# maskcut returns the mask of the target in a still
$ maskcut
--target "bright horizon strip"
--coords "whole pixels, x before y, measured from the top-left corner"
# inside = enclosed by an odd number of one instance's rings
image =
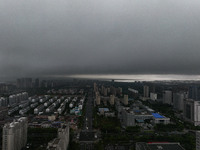
[[[79,74],[74,74],[76,75],[58,75],[58,77],[66,77],[75,78],[92,79],[97,79],[112,80],[110,79],[119,80],[127,80],[144,81],[154,81],[171,80],[200,80],[200,75],[184,75],[170,74],[164,75],[156,74],[152,74],[146,75],[142,74],[138,75],[140,74],[135,75],[125,74],[121,75],[123,74],[101,74],[103,75],[95,74],[94,75],[88,74],[83,75]]]

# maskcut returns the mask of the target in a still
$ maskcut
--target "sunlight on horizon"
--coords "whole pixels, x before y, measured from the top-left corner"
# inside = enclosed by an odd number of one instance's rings
[[[91,75],[87,74],[89,75],[64,75],[59,77],[63,77],[77,78],[90,79],[94,79],[111,80],[111,79],[118,80],[122,80],[143,81],[154,81],[171,80],[200,80],[200,75],[173,75],[175,74],[161,75],[156,74],[146,75],[143,74],[139,75],[116,75],[118,74],[112,75],[111,74],[105,75],[107,74],[102,75],[94,74],[96,75]]]

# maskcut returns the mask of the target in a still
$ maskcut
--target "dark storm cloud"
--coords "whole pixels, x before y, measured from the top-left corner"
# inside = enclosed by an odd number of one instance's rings
[[[72,74],[99,74],[114,73],[118,74],[125,73],[144,73],[153,74],[157,73],[192,74],[200,74],[200,27],[200,1],[196,0],[98,0],[8,0],[0,0],[0,62],[1,76],[51,75]]]

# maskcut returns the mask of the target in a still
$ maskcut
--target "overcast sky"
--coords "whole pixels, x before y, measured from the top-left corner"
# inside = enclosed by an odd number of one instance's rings
[[[29,76],[52,75],[77,74],[200,74],[200,0],[0,0],[0,77],[10,76]]]

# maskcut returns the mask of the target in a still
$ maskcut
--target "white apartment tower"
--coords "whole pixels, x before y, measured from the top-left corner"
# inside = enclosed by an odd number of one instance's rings
[[[124,95],[123,103],[124,105],[128,105],[128,95]]]
[[[190,122],[194,124],[196,126],[200,125],[200,101],[196,101],[192,99],[184,99],[184,107],[183,112],[184,118],[185,120]]]
[[[22,117],[15,121],[15,120],[11,123],[5,124],[3,128],[3,132],[2,145],[2,150],[21,150],[25,145],[26,147],[27,137],[27,128],[28,126],[27,119],[26,117]]]
[[[113,105],[115,104],[115,96],[114,95],[110,95],[110,104]]]

